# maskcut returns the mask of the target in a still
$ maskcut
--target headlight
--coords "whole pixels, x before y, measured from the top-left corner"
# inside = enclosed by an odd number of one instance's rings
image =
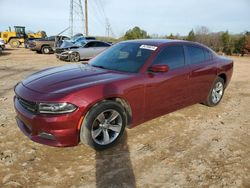
[[[59,114],[68,113],[72,112],[78,108],[74,105],[69,103],[39,103],[38,106],[38,112],[44,114]]]

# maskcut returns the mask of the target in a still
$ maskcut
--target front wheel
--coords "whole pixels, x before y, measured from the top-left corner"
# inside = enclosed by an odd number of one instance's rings
[[[106,149],[112,146],[118,142],[122,136],[124,132],[125,127],[127,123],[126,118],[126,114],[124,109],[119,103],[112,101],[105,101],[98,104],[91,109],[86,115],[82,124],[80,131],[80,138],[81,142],[87,144],[95,149]]]
[[[210,91],[206,101],[205,100],[205,105],[212,107],[218,105],[220,102],[223,96],[224,92],[224,84],[225,84],[223,79],[219,77],[217,77]]]
[[[69,61],[72,62],[79,62],[80,60],[80,54],[76,52],[72,53],[69,55]]]

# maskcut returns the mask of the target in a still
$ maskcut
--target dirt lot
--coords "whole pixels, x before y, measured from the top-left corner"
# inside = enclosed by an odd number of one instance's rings
[[[250,58],[234,58],[235,62],[234,74],[231,82],[220,105],[215,108],[211,108],[198,104],[161,117],[141,125],[128,131],[121,144],[107,151],[97,152],[84,145],[68,148],[54,148],[34,143],[22,134],[16,125],[12,99],[14,94],[13,87],[16,83],[31,73],[47,67],[67,64],[57,60],[54,55],[47,55],[37,54],[25,49],[6,50],[0,57],[0,187],[209,187],[250,187]]]

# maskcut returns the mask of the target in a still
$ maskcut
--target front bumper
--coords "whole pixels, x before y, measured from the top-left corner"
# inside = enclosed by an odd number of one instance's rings
[[[17,115],[16,120],[18,126],[23,133],[33,141],[43,144],[51,146],[61,147],[70,146],[76,146],[79,142],[79,130],[81,122],[81,116],[78,110],[75,111],[69,114],[57,115],[51,115],[33,114],[25,109],[23,107],[19,102],[15,96],[14,98],[14,104]]]
[[[69,54],[56,54],[56,57],[61,60],[68,61],[69,61]]]

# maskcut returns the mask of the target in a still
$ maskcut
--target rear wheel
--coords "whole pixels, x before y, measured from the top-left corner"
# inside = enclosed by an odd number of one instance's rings
[[[45,54],[50,54],[52,50],[51,47],[47,46],[43,46],[41,50],[42,53]]]
[[[17,39],[11,39],[9,42],[10,46],[13,48],[18,48],[20,45],[20,41]]]
[[[80,61],[80,54],[76,52],[72,53],[69,55],[69,61],[72,62],[76,62]]]
[[[219,77],[217,77],[210,91],[206,101],[205,100],[205,105],[210,106],[210,107],[215,106],[219,104],[223,96],[224,92],[224,84],[225,84],[223,79]]]
[[[119,103],[112,101],[106,101],[100,103],[92,108],[85,117],[80,130],[80,138],[81,142],[87,144],[95,149],[106,149],[112,146],[118,142],[122,136],[124,132],[125,127],[127,123],[126,118],[126,114],[124,109]]]

